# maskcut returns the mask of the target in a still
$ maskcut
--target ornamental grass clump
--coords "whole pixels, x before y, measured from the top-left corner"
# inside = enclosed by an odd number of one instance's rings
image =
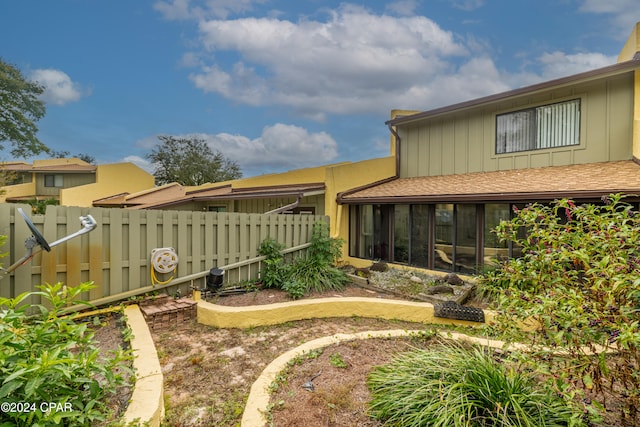
[[[505,261],[500,267],[479,278],[479,285],[497,299],[498,318],[494,328],[507,340],[529,342],[536,351],[522,355],[540,372],[546,374],[558,393],[565,394],[584,405],[586,413],[595,413],[606,407],[612,393],[622,400],[622,424],[627,425],[640,425],[640,232],[640,213],[619,194],[606,196],[599,204],[581,204],[565,199],[546,205],[536,203],[514,211],[513,219],[500,223],[495,230],[499,239],[520,247],[523,256]],[[525,320],[536,327],[533,331],[524,333],[520,327]]]
[[[502,360],[493,352],[477,347],[467,348],[451,343],[444,343],[431,350],[417,349],[400,355],[388,364],[374,369],[366,380],[372,396],[369,409],[372,417],[382,421],[385,425],[409,427],[416,426],[451,427],[484,426],[525,427],[570,426],[580,414],[575,415],[563,399],[539,386],[532,374],[517,370],[508,360]]]

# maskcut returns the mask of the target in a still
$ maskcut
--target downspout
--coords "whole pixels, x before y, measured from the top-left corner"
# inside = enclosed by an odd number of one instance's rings
[[[388,128],[391,134],[394,136],[395,140],[395,178],[398,178],[400,175],[400,145],[401,139],[399,135],[392,125],[388,123]]]
[[[338,203],[337,204],[337,208],[335,226],[335,230],[331,238],[335,239],[339,238],[340,234],[341,218],[342,217],[343,205]]]

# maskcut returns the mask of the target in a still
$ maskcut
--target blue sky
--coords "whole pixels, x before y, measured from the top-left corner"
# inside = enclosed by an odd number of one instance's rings
[[[45,86],[46,116],[38,122],[40,140],[52,149],[92,155],[99,164],[130,161],[152,171],[145,158],[161,135],[198,136],[241,166],[245,177],[343,161],[354,161],[388,155],[389,133],[385,125],[392,108],[422,111],[613,64],[636,21],[640,21],[640,4],[635,0],[464,0],[334,1],[306,0],[25,0],[1,2],[0,57]],[[6,151],[0,153],[2,160],[10,160]]]

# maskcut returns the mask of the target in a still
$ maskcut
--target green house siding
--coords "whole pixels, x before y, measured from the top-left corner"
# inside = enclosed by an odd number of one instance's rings
[[[566,165],[632,159],[633,87],[633,74],[624,74],[574,85],[570,88],[559,88],[521,96],[457,112],[451,112],[409,124],[397,126],[401,138],[400,149],[400,177],[430,176]],[[496,115],[563,101],[579,99],[581,104],[580,141],[578,145],[521,152],[496,154]]]

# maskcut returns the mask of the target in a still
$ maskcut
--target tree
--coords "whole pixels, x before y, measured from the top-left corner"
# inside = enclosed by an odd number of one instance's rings
[[[38,129],[34,123],[44,116],[46,108],[43,102],[39,99],[39,95],[43,93],[44,88],[37,83],[27,81],[18,69],[0,59],[0,141],[9,141],[12,146],[11,154],[16,157],[26,157],[48,151],[48,149],[36,136]],[[0,142],[0,150],[5,148]]]
[[[86,162],[90,164],[96,164],[96,161],[94,157],[88,154],[82,153],[77,154],[72,156],[68,150],[51,150],[49,153],[49,157],[53,159],[66,158],[71,157],[75,157]]]
[[[161,145],[157,146],[146,157],[154,165],[154,175],[156,179],[156,184],[161,185],[174,182],[184,185],[195,186],[210,182],[217,182],[241,178],[242,174],[237,163],[226,158],[218,151],[214,152],[204,140],[195,137],[185,138],[163,135],[159,135]]]

